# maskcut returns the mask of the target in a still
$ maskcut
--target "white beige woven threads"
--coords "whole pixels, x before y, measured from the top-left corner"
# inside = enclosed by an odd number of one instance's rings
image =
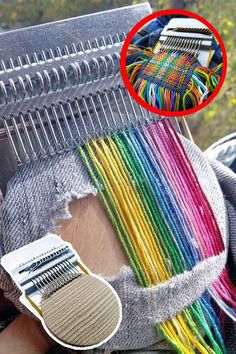
[[[110,287],[96,277],[89,275],[82,275],[80,276],[52,294],[47,298],[43,298],[41,303],[43,319],[47,327],[52,334],[65,343],[71,345],[81,347],[93,346],[105,340],[114,332],[118,325],[120,318],[120,310],[118,301]]]

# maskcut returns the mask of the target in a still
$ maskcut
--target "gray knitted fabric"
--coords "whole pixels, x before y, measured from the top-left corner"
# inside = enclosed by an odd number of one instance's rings
[[[7,193],[3,205],[3,241],[4,245],[3,254],[9,252],[43,236],[49,231],[55,232],[55,224],[58,219],[70,217],[68,210],[68,203],[74,198],[81,198],[91,193],[96,194],[96,190],[91,183],[78,155],[72,151],[67,153],[44,160],[36,161],[23,167],[9,183]],[[145,289],[138,286],[133,273],[129,267],[124,267],[118,275],[108,279],[117,292],[121,299],[123,307],[123,318],[120,328],[114,337],[103,346],[107,349],[117,349],[121,350],[146,348],[161,340],[154,328],[154,324],[175,315],[199,297],[218,276],[224,267],[226,260],[226,251],[221,254],[199,263],[191,272],[186,272],[155,288]],[[186,148],[196,170],[201,184],[213,208],[226,244],[228,228],[224,198],[215,175],[207,160],[196,146],[187,140],[183,139]],[[6,273],[1,268],[0,277],[0,286],[4,289],[6,297],[10,298],[22,312],[27,312],[18,299],[19,293]]]
[[[228,168],[223,165],[219,162],[213,159],[208,159],[215,173],[220,185],[224,195],[227,205],[227,209],[230,214],[230,218],[228,218],[229,222],[230,233],[229,246],[228,248],[234,264],[234,272],[232,272],[234,277],[235,283],[236,285],[236,276],[235,272],[236,266],[236,174]]]
[[[209,161],[214,171],[222,189],[226,203],[228,215],[229,234],[228,257],[228,262],[227,264],[231,278],[236,287],[236,222],[236,174],[226,167],[219,162],[215,160],[209,158]],[[225,341],[228,352],[228,354],[236,354],[236,325],[231,319],[227,318],[225,320]],[[207,151],[207,156],[211,157],[210,155]]]

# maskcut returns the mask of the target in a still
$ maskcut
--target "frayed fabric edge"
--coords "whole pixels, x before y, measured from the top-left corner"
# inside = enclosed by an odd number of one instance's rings
[[[88,197],[89,195],[96,196],[98,195],[97,191],[95,187],[92,187],[91,190],[81,193],[72,190],[72,191],[65,193],[62,197],[58,198],[57,202],[54,203],[54,207],[50,209],[51,211],[50,220],[48,220],[48,223],[43,223],[43,221],[40,225],[40,229],[45,231],[45,234],[51,232],[55,232],[57,233],[60,229],[60,225],[57,225],[58,221],[60,220],[64,220],[72,218],[72,216],[69,209],[69,205],[72,201],[77,199],[78,200]]]

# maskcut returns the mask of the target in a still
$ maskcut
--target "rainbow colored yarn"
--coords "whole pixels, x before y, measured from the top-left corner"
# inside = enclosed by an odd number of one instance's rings
[[[83,160],[97,189],[120,240],[125,250],[140,285],[147,287],[165,282],[177,275],[191,269],[202,260],[221,253],[224,249],[224,243],[215,217],[207,199],[199,183],[191,163],[182,143],[171,122],[166,119],[140,127],[132,129],[90,142],[78,148]],[[173,346],[178,353],[191,354],[191,353],[216,354],[226,353],[222,336],[220,322],[211,302],[209,294],[204,294],[201,298],[179,314],[163,323],[159,323],[156,327]],[[236,293],[225,270],[217,281],[212,285],[212,291],[235,312],[236,306],[235,302]]]
[[[218,84],[220,77],[218,73],[222,67],[222,63],[213,69],[200,66],[193,54],[176,51],[162,49],[155,53],[148,49],[142,49],[131,44],[127,54],[127,58],[133,55],[137,56],[134,63],[126,66],[128,76],[133,87],[139,96],[145,101],[152,106],[163,110],[172,111],[184,110],[197,106],[209,97],[210,94],[214,91]]]

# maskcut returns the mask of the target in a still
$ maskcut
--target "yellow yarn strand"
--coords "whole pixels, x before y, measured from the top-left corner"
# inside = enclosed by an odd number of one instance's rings
[[[102,166],[97,159],[96,156],[90,146],[88,144],[87,148],[91,159],[99,170],[103,177],[116,204],[117,209],[120,215],[126,229],[130,236],[131,241],[133,245],[135,251],[142,267],[145,275],[150,286],[152,283],[149,273],[150,274],[148,266],[148,262],[145,248],[141,247],[143,243],[139,237],[133,237],[132,228],[131,230],[132,222],[131,220],[131,226],[130,226],[125,217],[129,212],[129,211],[125,204],[122,209],[120,205],[119,200],[116,195],[114,191],[116,191],[119,195],[121,200],[124,198],[120,190],[119,184],[117,182],[116,178],[114,178],[113,174],[110,173],[109,180]],[[101,155],[101,162],[104,159]],[[94,141],[93,143],[96,150],[96,147]],[[109,172],[109,168],[105,171]],[[110,182],[112,182],[112,188]]]
[[[142,240],[141,247],[145,252],[140,252],[149,259],[144,262],[150,267],[149,273],[151,284],[156,285],[160,276],[161,281],[167,280],[169,276],[167,272],[161,255],[153,239],[153,231],[146,220],[136,196],[132,186],[124,173],[123,167],[120,162],[113,144],[111,140],[109,140],[110,147],[108,147],[105,142],[101,140],[100,143],[103,149],[103,153],[101,151],[97,143],[93,142],[93,146],[99,159],[106,168],[102,170],[109,176],[102,175],[106,180],[107,184],[112,184],[112,190],[119,198],[120,211],[122,210],[123,219],[134,237],[134,239],[138,241]],[[119,179],[120,185],[116,184]],[[105,160],[103,154],[104,152],[105,156]],[[91,156],[94,160],[94,156]],[[101,165],[99,169],[101,170]]]
[[[155,231],[151,225],[147,221],[143,213],[141,208],[140,203],[137,198],[133,187],[129,190],[131,198],[134,202],[135,212],[135,217],[137,216],[144,229],[143,237],[144,237],[147,244],[148,249],[154,262],[154,266],[156,269],[160,269],[160,277],[161,281],[169,279],[169,275],[165,269],[165,265],[161,253],[160,253],[153,236]],[[117,171],[122,174],[125,179],[125,187],[131,184],[130,183],[125,173],[124,173],[123,167],[117,154],[116,148],[114,144],[111,139],[108,139],[110,144],[110,148],[112,153],[108,150],[109,154],[109,159],[112,159],[112,155],[113,155],[117,164]],[[144,236],[147,234],[147,237]]]

